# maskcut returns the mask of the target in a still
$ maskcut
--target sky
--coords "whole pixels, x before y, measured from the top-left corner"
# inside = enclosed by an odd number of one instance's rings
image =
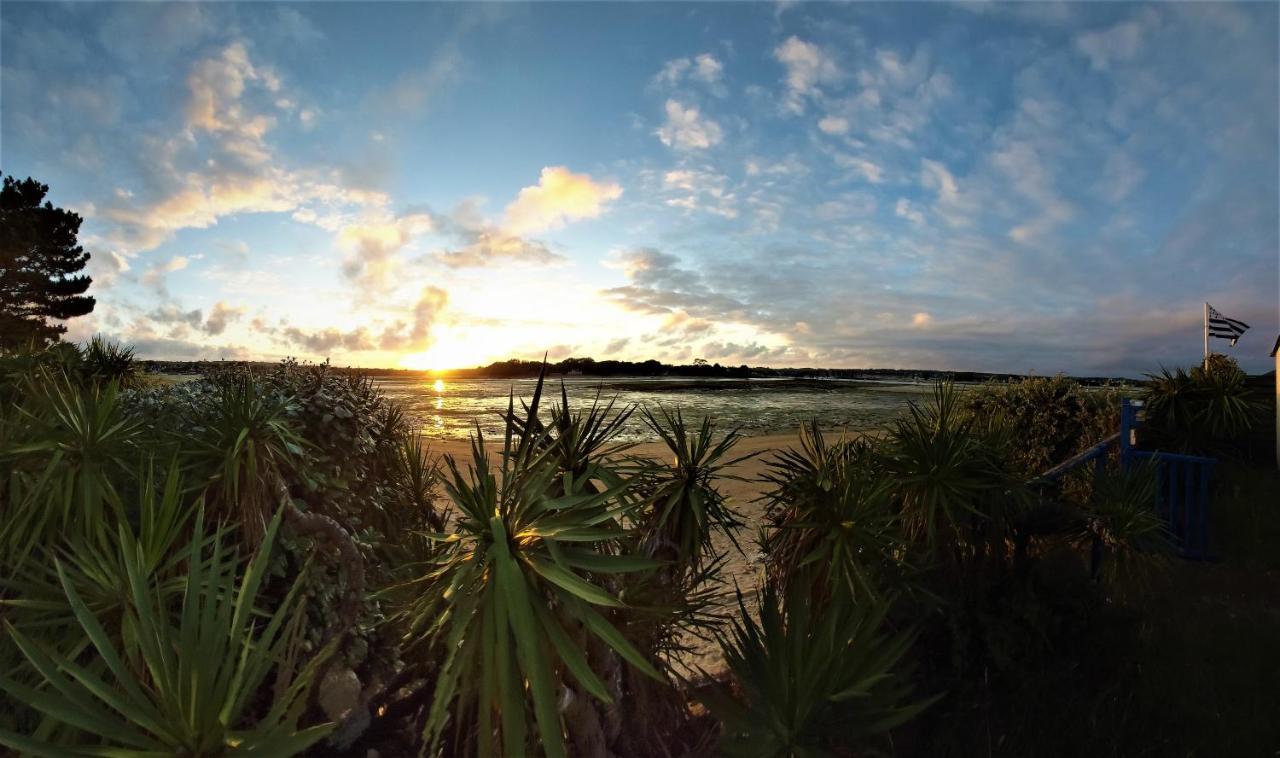
[[[72,339],[99,333],[131,343],[145,359],[326,357],[341,365],[447,368],[546,355],[774,366],[878,367],[1132,375],[1200,360],[1203,302],[1253,326],[1235,348],[1213,344],[1255,372],[1268,369],[1280,305],[1277,3],[967,3],[623,3],[447,4],[413,3],[4,3],[0,6],[0,171],[49,183],[51,201],[80,213],[97,309],[69,324]]]

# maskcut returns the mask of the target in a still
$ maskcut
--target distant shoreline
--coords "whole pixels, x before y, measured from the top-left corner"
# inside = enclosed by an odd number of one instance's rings
[[[786,379],[821,382],[833,380],[882,382],[888,380],[905,384],[931,383],[940,379],[966,383],[980,383],[988,381],[1013,381],[1044,375],[991,372],[917,369],[855,368],[783,368],[739,366],[735,367],[712,364],[671,365],[658,362],[598,361],[588,358],[572,358],[546,365],[546,377],[551,378],[666,380],[733,380],[744,384],[764,380]],[[485,380],[537,379],[543,363],[535,361],[511,360],[474,368],[437,371],[395,368],[333,366],[334,370],[381,378]],[[139,363],[150,373],[177,375],[198,374],[219,366],[244,365],[268,368],[276,362],[256,361],[170,361],[144,360]],[[1132,384],[1137,380],[1130,377],[1106,376],[1078,376],[1063,374],[1085,386]]]

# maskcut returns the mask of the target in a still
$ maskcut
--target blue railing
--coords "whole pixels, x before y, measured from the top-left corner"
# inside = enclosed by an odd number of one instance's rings
[[[1121,428],[1119,432],[1069,460],[1052,468],[1039,477],[1039,481],[1057,481],[1067,473],[1092,463],[1095,479],[1104,473],[1111,446],[1118,444],[1120,465],[1126,469],[1138,460],[1153,460],[1158,479],[1156,510],[1163,518],[1182,555],[1193,560],[1209,558],[1210,510],[1211,479],[1216,460],[1205,457],[1135,449],[1137,431],[1143,423],[1144,408],[1141,402],[1124,399],[1121,408]]]

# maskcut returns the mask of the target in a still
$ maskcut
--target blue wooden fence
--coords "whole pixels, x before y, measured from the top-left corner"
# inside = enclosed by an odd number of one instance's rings
[[[1110,449],[1118,445],[1120,465],[1126,469],[1137,461],[1154,460],[1158,478],[1157,511],[1164,519],[1183,556],[1192,559],[1209,558],[1210,510],[1211,481],[1215,459],[1204,457],[1135,449],[1137,431],[1143,423],[1143,402],[1124,399],[1121,405],[1121,430],[1071,459],[1050,469],[1038,478],[1043,481],[1056,481],[1070,471],[1092,464],[1095,478],[1104,473]]]

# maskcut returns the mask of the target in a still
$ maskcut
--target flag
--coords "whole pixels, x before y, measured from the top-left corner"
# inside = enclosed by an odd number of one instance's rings
[[[1206,303],[1207,307],[1207,320],[1206,327],[1208,336],[1218,338],[1230,340],[1231,346],[1235,346],[1239,338],[1249,327],[1245,322],[1228,318]]]

